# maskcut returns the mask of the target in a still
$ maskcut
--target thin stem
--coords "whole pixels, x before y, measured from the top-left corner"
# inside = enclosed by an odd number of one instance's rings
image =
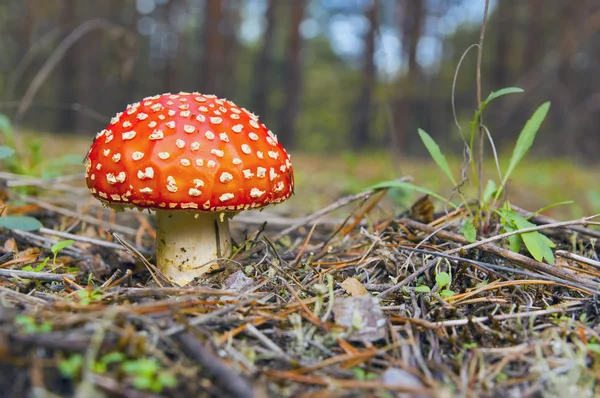
[[[477,95],[478,107],[481,111],[482,103],[481,67],[482,61],[483,47],[489,7],[489,0],[486,0],[479,40],[477,61],[476,74]],[[480,211],[483,206],[483,175],[484,143],[483,114],[479,116],[479,140],[477,174],[478,186],[478,200]],[[480,219],[479,223],[480,225],[480,230],[483,226],[483,220]]]

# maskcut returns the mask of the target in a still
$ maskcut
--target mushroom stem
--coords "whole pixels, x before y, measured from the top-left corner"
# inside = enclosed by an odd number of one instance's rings
[[[204,274],[209,270],[212,262],[218,258],[229,257],[232,247],[227,214],[207,212],[156,210],[157,228],[157,246],[156,250],[157,264],[162,273],[180,286],[186,285],[195,278]]]

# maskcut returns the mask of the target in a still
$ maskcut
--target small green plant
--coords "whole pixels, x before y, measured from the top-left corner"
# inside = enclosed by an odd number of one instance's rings
[[[76,241],[72,240],[66,240],[58,242],[51,246],[51,251],[54,255],[53,260],[53,265],[56,265],[56,261],[58,253],[65,248],[70,246]],[[49,261],[49,257],[45,257],[43,261],[34,268],[32,265],[27,265],[22,268],[23,271],[34,272],[38,272],[42,271]]]
[[[455,293],[451,290],[445,287],[449,287],[451,283],[451,276],[446,272],[439,272],[436,276],[436,282],[438,286],[440,291],[440,295],[445,298],[453,296]]]
[[[17,315],[15,318],[15,324],[19,326],[25,333],[30,334],[35,334],[50,333],[53,327],[52,323],[47,321],[38,322],[34,317],[26,315]]]
[[[539,129],[550,109],[550,103],[546,102],[540,106],[526,123],[517,140],[507,168],[503,176],[497,157],[494,151],[499,181],[489,180],[483,189],[483,182],[478,180],[478,175],[475,171],[477,162],[471,157],[469,161],[474,184],[482,187],[480,196],[475,209],[459,188],[461,184],[455,177],[441,149],[431,136],[421,129],[417,130],[419,135],[430,155],[442,172],[454,186],[461,199],[461,204],[468,212],[469,216],[463,223],[460,231],[467,241],[471,243],[476,242],[478,233],[485,233],[494,215],[500,219],[505,232],[512,232],[533,226],[529,221],[512,210],[507,202],[502,198],[506,185],[515,169],[531,147]],[[514,234],[508,239],[511,250],[519,251],[523,244],[529,253],[538,261],[547,261],[552,264],[554,260],[552,252],[554,245],[547,237],[538,231]],[[470,124],[469,150],[472,154],[477,130],[484,110],[492,101],[505,95],[524,92],[521,88],[509,87],[492,93],[483,101],[475,112]],[[448,207],[457,208],[458,205],[427,189],[409,183],[397,181],[390,181],[377,184],[371,189],[394,188],[402,188],[428,194],[444,202]],[[500,202],[504,200],[504,205],[499,209]],[[423,293],[426,287],[418,287]]]
[[[64,378],[73,379],[77,377],[80,372],[84,362],[84,358],[82,354],[72,354],[67,358],[59,361],[58,365],[58,369],[61,374]]]
[[[370,372],[366,371],[363,369],[358,367],[354,367],[353,369],[352,367],[352,373],[353,371],[356,380],[361,381],[366,381],[375,380],[379,377],[377,373]]]
[[[81,156],[73,154],[69,154],[58,158],[48,160],[42,149],[43,147],[41,143],[37,141],[33,141],[28,143],[27,151],[16,151],[19,146],[10,120],[5,114],[0,114],[0,133],[4,145],[0,145],[0,159],[8,171],[17,174],[45,178],[53,178],[61,175],[64,169],[70,165],[81,165]]]
[[[161,364],[154,358],[150,358],[128,359],[126,354],[114,351],[104,355],[92,364],[92,371],[96,373],[106,373],[112,365],[114,370],[125,374],[130,377],[132,385],[139,390],[150,391],[154,393],[161,393],[165,388],[177,386],[177,380],[172,373],[162,368]],[[74,379],[78,377],[84,365],[84,358],[82,354],[74,354],[59,362],[58,368],[62,376],[69,379]]]
[[[89,289],[85,289],[77,290],[75,293],[78,298],[78,304],[85,306],[98,302],[102,300],[102,292],[97,289],[93,289],[87,288]]]
[[[48,258],[45,258],[41,263],[34,268],[33,267],[32,265],[27,265],[22,268],[23,271],[32,272],[41,272],[43,268],[44,268],[48,261]]]
[[[441,297],[447,298],[452,296],[456,293],[448,288],[451,283],[451,276],[446,272],[438,272],[435,278],[437,286],[438,284],[438,289]],[[431,293],[431,287],[421,284],[420,284],[415,288],[415,292],[424,293]]]
[[[68,247],[74,244],[76,242],[73,240],[65,240],[56,243],[51,246],[51,251],[53,254],[53,264],[56,264],[56,260],[59,253],[59,252]]]
[[[137,389],[150,391],[158,394],[168,387],[173,387],[177,385],[177,381],[173,374],[162,369],[161,366],[157,360],[153,358],[141,358],[143,359],[132,360],[124,362],[122,366],[123,372],[133,378],[132,383]]]

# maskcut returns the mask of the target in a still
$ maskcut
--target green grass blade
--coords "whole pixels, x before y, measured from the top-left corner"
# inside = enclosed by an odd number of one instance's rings
[[[511,174],[530,148],[541,125],[544,120],[545,119],[550,107],[550,102],[546,102],[537,109],[529,120],[528,120],[519,136],[510,161],[509,166],[502,182],[502,186],[505,186]]]
[[[516,93],[520,93],[524,92],[524,90],[520,88],[516,87],[508,87],[499,90],[495,92],[491,92],[484,102],[487,104],[493,100],[499,97],[510,94]]]
[[[436,163],[440,168],[448,177],[456,187],[457,183],[453,176],[448,163],[445,156],[444,156],[436,142],[431,138],[431,136],[421,129],[418,129],[418,132],[422,140],[428,151]]]

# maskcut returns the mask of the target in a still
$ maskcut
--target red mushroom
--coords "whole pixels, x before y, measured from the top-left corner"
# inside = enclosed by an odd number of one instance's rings
[[[183,285],[206,272],[212,260],[231,255],[231,239],[227,220],[241,210],[258,208],[285,201],[293,192],[293,172],[289,156],[278,142],[276,136],[258,121],[257,116],[227,100],[197,93],[160,94],[129,105],[125,111],[116,115],[107,128],[98,133],[86,158],[86,182],[91,194],[108,206],[120,210],[126,207],[155,210],[157,219],[157,265],[162,272],[176,283]]]

